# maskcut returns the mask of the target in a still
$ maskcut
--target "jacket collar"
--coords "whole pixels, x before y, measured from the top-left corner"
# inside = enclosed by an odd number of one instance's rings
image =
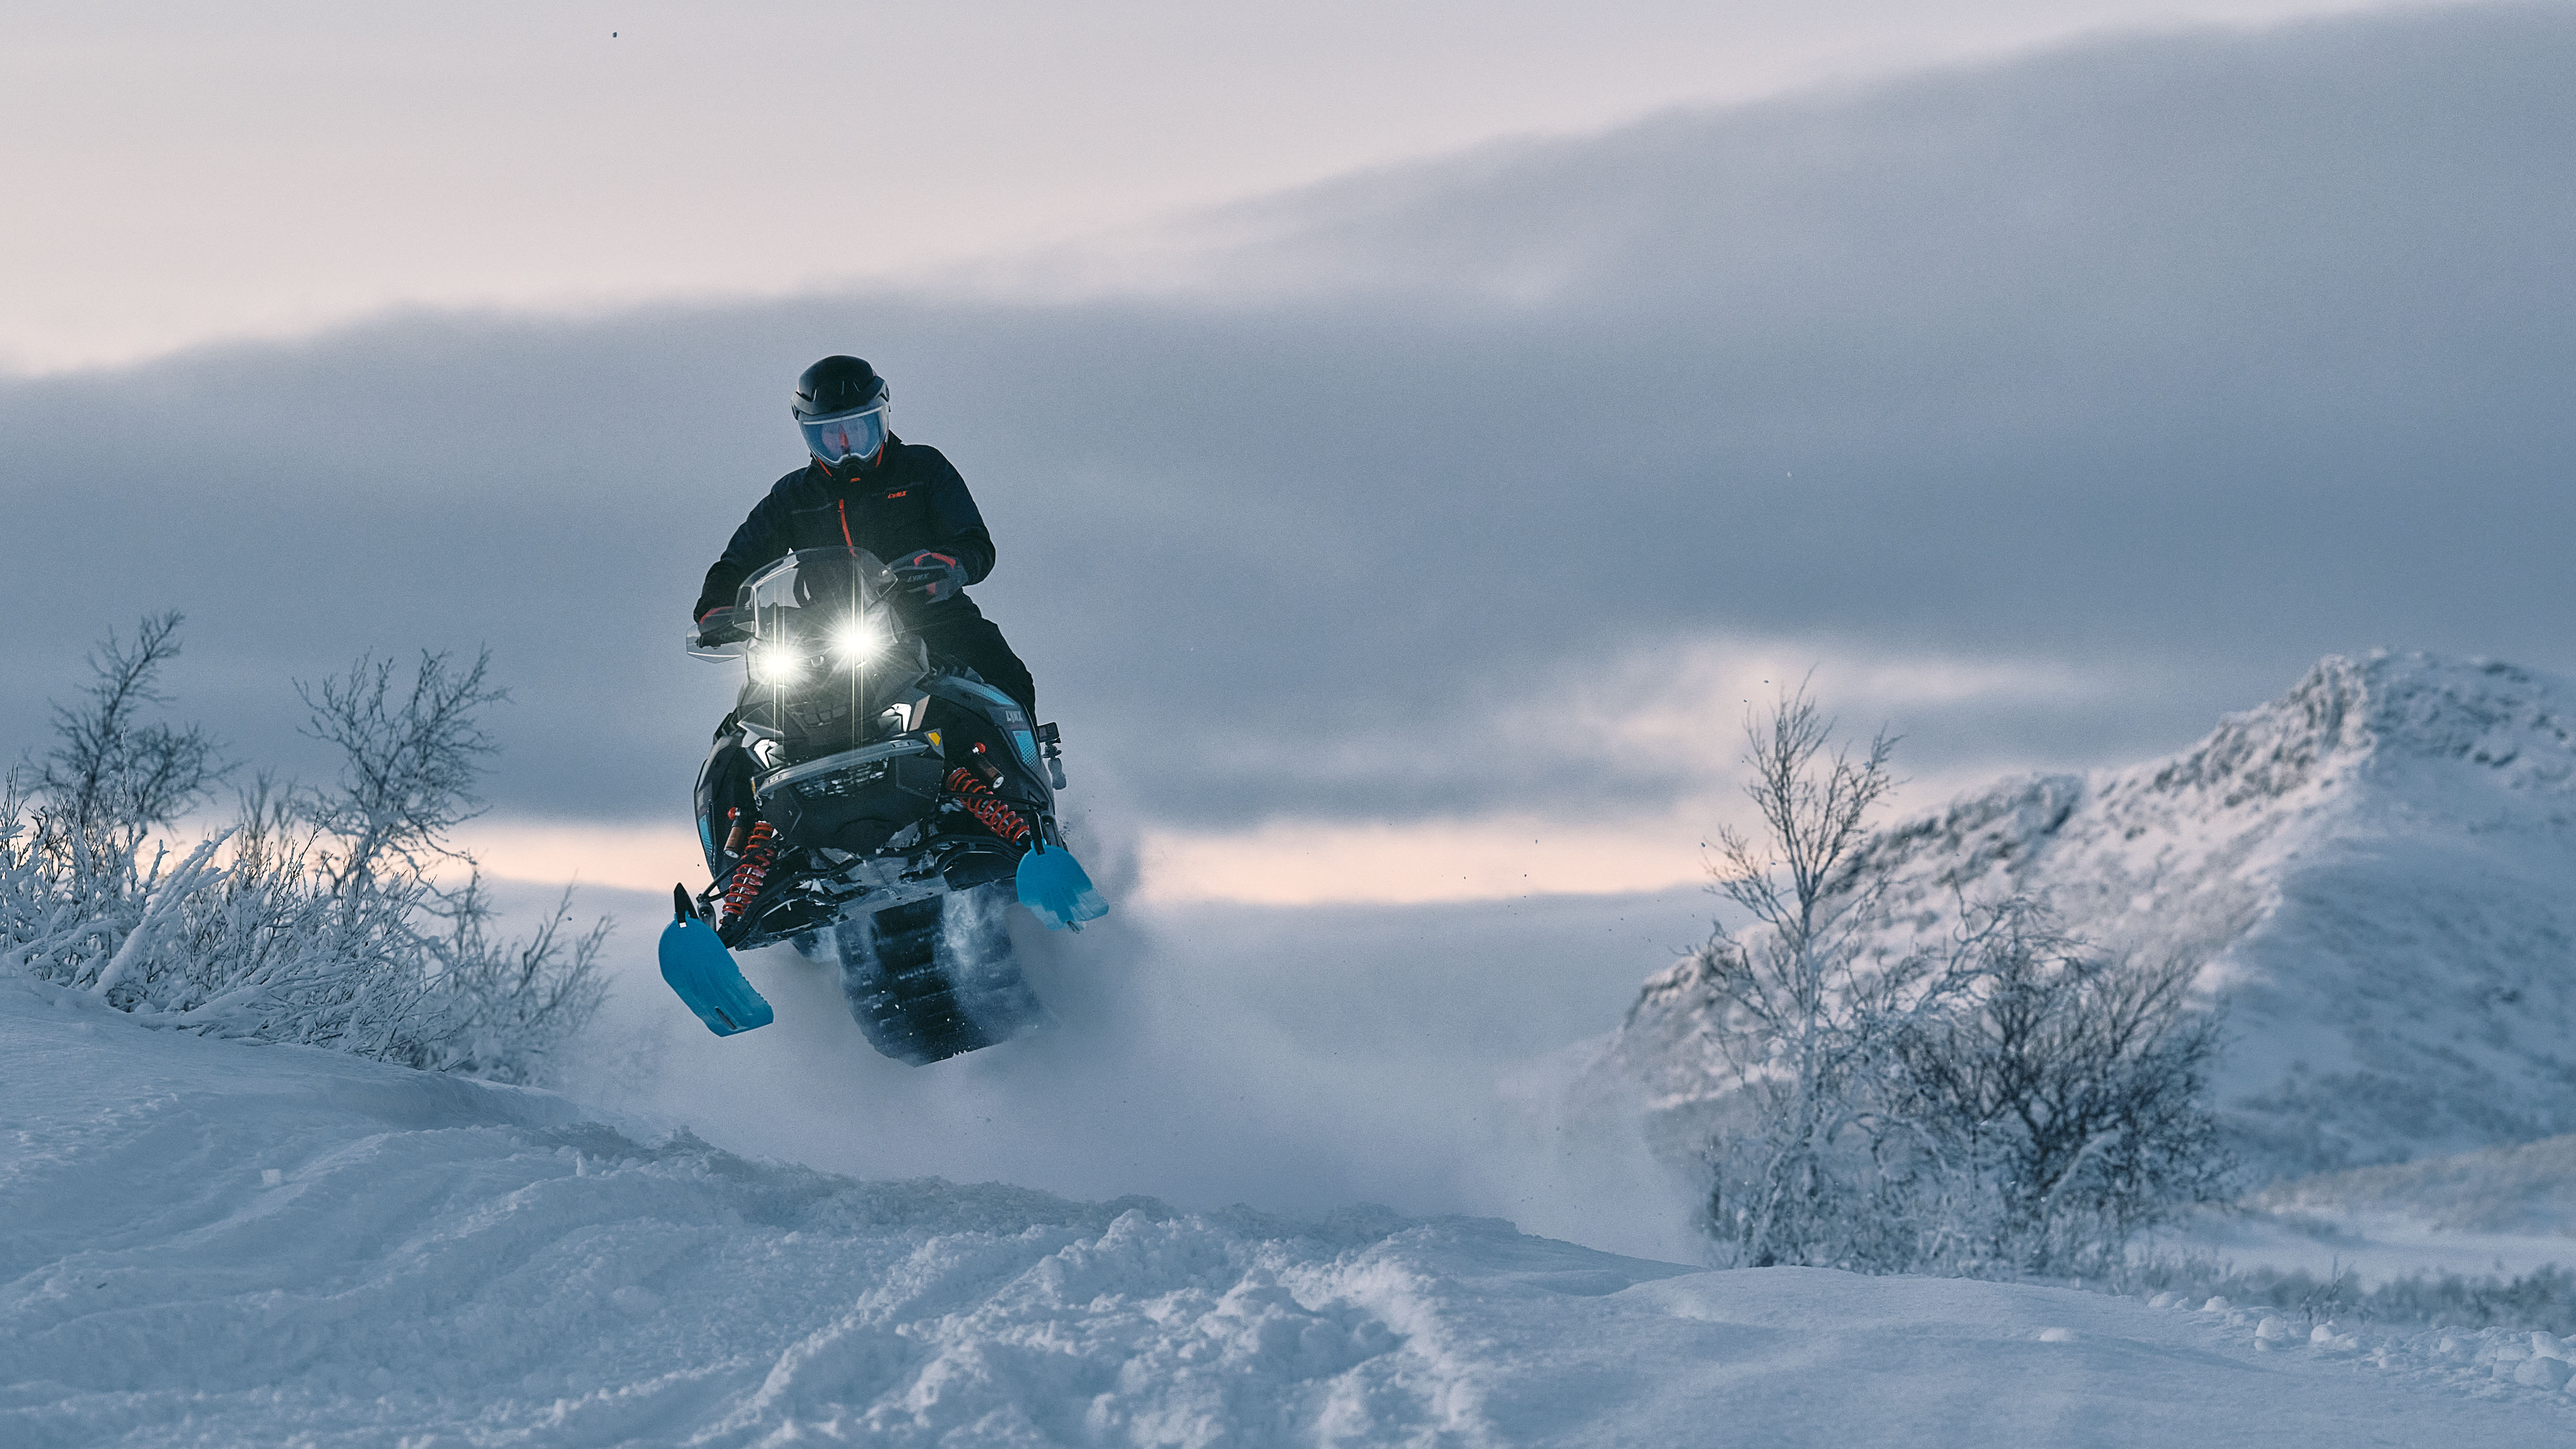
[[[895,451],[903,446],[901,438],[889,432],[885,442],[878,452],[874,463],[852,464],[846,474],[814,458],[809,458],[809,471],[827,485],[846,489],[872,487],[893,459]]]

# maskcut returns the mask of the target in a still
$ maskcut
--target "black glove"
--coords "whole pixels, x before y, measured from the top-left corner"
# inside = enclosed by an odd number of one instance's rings
[[[941,602],[960,594],[967,581],[966,570],[954,556],[925,549],[896,562],[892,567],[893,575],[903,587],[919,591],[927,602]]]
[[[736,624],[736,611],[729,607],[718,607],[708,612],[697,621],[697,636],[700,647],[707,647],[740,641],[749,637],[748,631]]]

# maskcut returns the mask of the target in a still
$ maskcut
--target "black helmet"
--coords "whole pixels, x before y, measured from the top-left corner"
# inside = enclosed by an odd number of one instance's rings
[[[813,456],[830,466],[874,458],[887,438],[890,391],[885,382],[864,359],[836,354],[816,362],[800,377],[791,398],[791,408]]]
[[[889,398],[886,383],[864,359],[836,354],[822,359],[806,369],[797,382],[792,397],[792,411],[799,421],[859,410]]]

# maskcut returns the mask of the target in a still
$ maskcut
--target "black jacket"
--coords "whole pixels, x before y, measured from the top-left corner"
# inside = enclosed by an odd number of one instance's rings
[[[817,461],[782,478],[751,512],[708,573],[691,618],[734,603],[739,584],[763,566],[795,550],[845,544],[866,550],[889,564],[926,548],[953,555],[965,569],[969,585],[984,580],[994,565],[996,548],[961,475],[937,449],[889,437],[875,466],[861,467],[853,480],[842,481]],[[925,609],[925,615],[981,617],[961,594]]]

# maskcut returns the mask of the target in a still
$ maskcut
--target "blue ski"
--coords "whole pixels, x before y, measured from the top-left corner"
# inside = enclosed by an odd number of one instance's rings
[[[689,1008],[718,1036],[730,1035],[768,1025],[775,1019],[772,1007],[746,980],[712,928],[698,916],[683,887],[675,887],[675,920],[664,929],[659,944],[660,969],[666,982]]]
[[[1060,845],[1049,850],[1040,838],[1020,860],[1016,875],[1017,896],[1047,928],[1080,930],[1080,923],[1106,915],[1108,906],[1074,856]]]

